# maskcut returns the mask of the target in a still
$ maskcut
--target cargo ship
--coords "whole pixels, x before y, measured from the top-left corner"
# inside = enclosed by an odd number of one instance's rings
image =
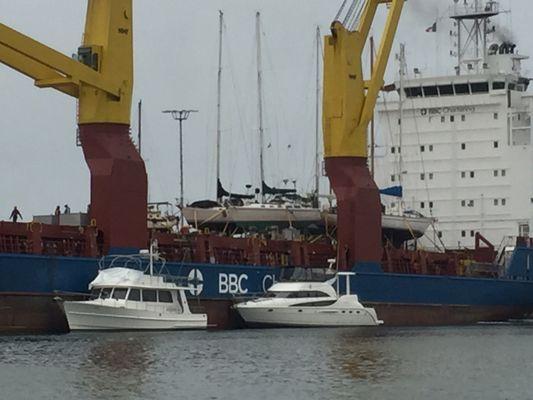
[[[132,83],[132,0],[89,2],[84,40],[76,59],[65,56],[5,26],[0,24],[0,61],[34,79],[38,87],[51,87],[79,99],[79,138],[91,175],[91,201],[86,225],[67,226],[60,215],[52,224],[35,221],[28,224],[0,222],[0,331],[5,332],[67,332],[68,328],[57,299],[81,298],[87,295],[88,284],[97,274],[99,257],[109,254],[135,253],[157,239],[160,254],[166,259],[169,273],[187,280],[191,299],[207,312],[210,324],[220,328],[239,326],[239,321],[230,306],[235,298],[263,293],[274,281],[313,274],[329,265],[327,261],[335,257],[337,269],[357,272],[350,283],[363,305],[373,307],[386,325],[434,325],[463,324],[523,317],[533,312],[533,284],[532,280],[533,244],[530,238],[520,238],[513,249],[499,252],[477,232],[475,248],[440,252],[426,251],[416,246],[416,239],[409,245],[397,246],[382,238],[380,195],[367,167],[366,131],[379,92],[404,0],[391,0],[387,5],[388,17],[374,71],[369,80],[362,80],[361,55],[377,8],[382,0],[356,1],[340,10],[325,41],[324,90],[324,135],[326,171],[337,199],[337,223],[335,237],[292,235],[290,240],[274,232],[256,232],[234,236],[219,232],[195,232],[184,229],[177,233],[147,228],[147,179],[144,163],[129,135]],[[98,18],[106,14],[105,24]]]
[[[524,75],[522,64],[528,58],[514,42],[508,26],[502,22],[502,11],[498,2],[459,2],[448,11],[449,21],[442,17],[427,34],[428,41],[450,39],[452,44],[450,56],[455,66],[455,73],[444,76],[431,76],[405,58],[405,50],[401,49],[397,57],[400,73],[394,85],[389,85],[377,107],[377,121],[381,136],[376,179],[379,185],[402,185],[404,196],[400,199],[382,199],[389,213],[406,207],[437,219],[437,228],[419,242],[425,247],[455,249],[474,246],[475,232],[479,232],[490,241],[502,247],[513,244],[513,238],[517,236],[530,237],[533,221],[533,148],[531,124],[532,95],[529,89],[530,79]]]

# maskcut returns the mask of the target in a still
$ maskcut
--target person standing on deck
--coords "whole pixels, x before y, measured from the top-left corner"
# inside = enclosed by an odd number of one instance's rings
[[[54,223],[55,225],[59,225],[60,223],[60,215],[61,213],[60,206],[58,205],[55,210],[54,215]]]
[[[64,214],[70,214],[71,212],[71,210],[69,206],[67,205],[69,204],[65,204],[64,207]]]
[[[23,218],[20,212],[17,207],[18,206],[14,206],[14,208],[11,213],[10,218],[15,224],[18,220],[18,218],[22,219]]]

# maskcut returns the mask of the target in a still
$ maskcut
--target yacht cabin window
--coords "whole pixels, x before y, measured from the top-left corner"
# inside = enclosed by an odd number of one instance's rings
[[[164,290],[159,290],[158,293],[159,297],[159,302],[164,303],[172,303],[172,295],[170,291]]]
[[[129,295],[128,296],[128,300],[133,301],[140,301],[140,290],[138,289],[130,289]]]
[[[325,297],[329,297],[329,295],[323,292],[317,291],[296,291],[292,292],[268,292],[265,297],[288,298],[310,298]]]
[[[112,288],[102,288],[102,290],[100,296],[101,299],[106,299],[111,297]]]
[[[146,289],[142,291],[142,301],[147,302],[157,302],[157,297],[156,290],[148,290]]]
[[[113,299],[121,300],[126,298],[127,290],[126,288],[115,288],[113,292]]]
[[[97,289],[92,289],[90,294],[91,298],[95,299],[99,298],[101,290],[101,288],[95,288]]]
[[[324,307],[329,306],[333,304],[338,300],[334,299],[332,300],[323,300],[301,303],[290,305],[290,307],[307,307],[305,306],[312,307]]]

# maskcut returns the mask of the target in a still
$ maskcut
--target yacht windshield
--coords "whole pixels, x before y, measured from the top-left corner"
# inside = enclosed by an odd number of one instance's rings
[[[101,299],[105,299],[109,298],[111,294],[112,288],[103,288],[101,292],[100,297]]]
[[[96,299],[100,296],[101,288],[95,288],[97,289],[92,289],[90,294],[90,298],[92,299]]]

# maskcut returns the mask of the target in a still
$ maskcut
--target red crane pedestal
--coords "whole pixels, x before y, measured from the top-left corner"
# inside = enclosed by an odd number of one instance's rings
[[[146,248],[147,242],[147,177],[144,163],[133,143],[129,134],[129,126],[124,124],[101,123],[79,125],[80,136],[83,152],[91,173],[91,199],[89,216],[91,220],[103,234],[104,252]]]
[[[350,270],[356,262],[380,262],[382,256],[381,227],[381,207],[379,191],[367,167],[367,159],[362,157],[326,157],[325,162],[326,172],[336,197],[337,205],[337,266],[339,270]]]

